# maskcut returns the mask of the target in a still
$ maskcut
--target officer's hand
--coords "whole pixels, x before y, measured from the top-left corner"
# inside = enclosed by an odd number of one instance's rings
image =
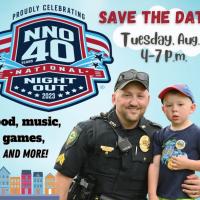
[[[187,193],[188,196],[192,198],[196,198],[200,197],[200,179],[197,175],[193,174],[194,175],[187,176],[187,178],[182,185],[182,188],[183,192]]]

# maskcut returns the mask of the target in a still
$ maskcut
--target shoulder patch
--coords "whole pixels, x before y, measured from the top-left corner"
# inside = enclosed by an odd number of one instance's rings
[[[74,127],[72,131],[70,133],[66,141],[65,146],[66,148],[73,145],[73,143],[74,145],[77,140],[78,140],[81,130],[81,128],[77,126],[75,127]]]
[[[62,154],[59,155],[56,160],[56,163],[60,164],[62,166],[65,160],[65,156],[63,152]]]

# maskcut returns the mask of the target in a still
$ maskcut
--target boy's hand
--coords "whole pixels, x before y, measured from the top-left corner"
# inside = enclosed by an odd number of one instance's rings
[[[186,156],[182,156],[174,157],[174,155],[171,159],[172,163],[171,164],[172,170],[176,170],[189,169],[189,160]]]

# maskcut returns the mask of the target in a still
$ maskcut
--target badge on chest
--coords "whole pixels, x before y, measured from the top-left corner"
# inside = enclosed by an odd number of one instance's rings
[[[150,140],[149,136],[145,135],[144,135],[140,138],[139,142],[139,146],[142,152],[148,152],[150,148]]]
[[[105,154],[107,154],[113,151],[114,149],[114,148],[109,146],[105,146],[101,145],[100,147],[103,152],[105,152]]]

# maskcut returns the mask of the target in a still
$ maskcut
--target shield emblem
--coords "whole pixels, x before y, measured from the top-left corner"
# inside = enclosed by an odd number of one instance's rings
[[[0,49],[0,62],[3,66],[0,73],[0,80],[2,85],[1,94],[7,98],[31,107],[47,111],[51,111],[74,105],[97,95],[98,91],[97,83],[102,82],[110,82],[110,76],[106,64],[112,62],[111,47],[109,40],[101,34],[96,32],[88,31],[85,23],[75,19],[66,16],[48,13],[48,14],[35,15],[13,23],[11,27],[12,35],[10,38],[11,31],[1,36],[8,39],[4,40],[8,47],[5,49]]]

